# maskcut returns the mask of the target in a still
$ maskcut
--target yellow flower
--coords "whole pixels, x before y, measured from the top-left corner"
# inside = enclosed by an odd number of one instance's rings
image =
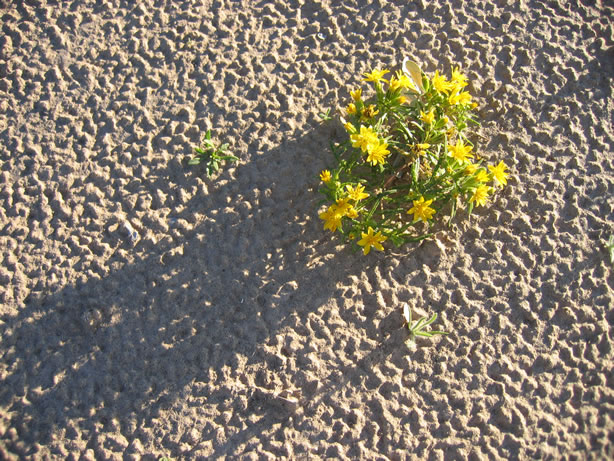
[[[433,109],[432,109],[427,113],[426,113],[422,111],[420,112],[421,118],[422,121],[427,124],[432,124],[435,118],[435,114]]]
[[[360,185],[356,185],[355,187],[351,185],[346,185],[346,188],[348,192],[348,198],[352,199],[353,200],[358,201],[369,196],[369,194],[364,192],[364,186]]]
[[[466,76],[460,71],[458,67],[457,67],[452,70],[452,75],[451,82],[454,88],[454,92],[459,92],[468,84]]]
[[[478,166],[472,163],[469,163],[465,168],[465,172],[467,175],[471,175],[475,173],[477,171],[478,167]]]
[[[353,115],[356,114],[357,110],[357,109],[354,103],[351,103],[347,106],[346,110],[349,115]]]
[[[383,251],[383,247],[380,243],[386,241],[387,237],[381,235],[381,231],[379,231],[375,234],[373,234],[373,229],[369,225],[367,233],[361,232],[362,239],[357,242],[363,249],[364,255],[368,255],[370,251],[371,247],[373,247],[379,251]]]
[[[467,162],[469,158],[473,158],[473,154],[470,153],[472,146],[463,144],[462,140],[458,139],[456,145],[449,145],[448,148],[450,151],[453,158],[460,162]]]
[[[359,88],[353,91],[350,91],[350,94],[352,98],[355,102],[357,102],[361,100],[362,90],[363,89]]]
[[[406,89],[411,90],[415,92],[419,91],[418,90],[415,85],[410,78],[401,71],[397,71],[397,77],[400,87]]]
[[[348,122],[344,124],[344,128],[348,131],[348,133],[352,134],[356,133],[356,129],[354,125],[350,122]]]
[[[487,201],[490,189],[487,185],[482,185],[478,186],[473,195],[468,202],[475,202],[476,205],[479,206],[485,205]]]
[[[323,170],[320,175],[320,179],[325,183],[328,183],[332,178],[331,174],[329,170]]]
[[[383,76],[390,71],[385,69],[383,70],[374,69],[371,73],[365,73],[364,75],[366,78],[365,77],[364,81],[377,83],[381,81],[387,82],[387,80],[383,79]]]
[[[400,105],[401,104],[406,103],[407,99],[405,96],[401,95],[398,100]]]
[[[376,145],[372,144],[368,150],[367,161],[374,166],[378,164],[378,163],[383,165],[385,162],[385,157],[391,153],[387,149],[388,145],[384,141]]]
[[[451,83],[447,80],[445,76],[440,76],[437,70],[431,81],[434,88],[439,92],[443,93],[448,94],[451,89]]]
[[[503,161],[499,161],[501,162],[496,166],[488,166],[488,167],[492,174],[496,184],[501,187],[507,184],[507,180],[508,174],[505,170],[507,166]]]
[[[337,200],[335,209],[338,214],[342,216],[346,216],[351,218],[355,218],[358,216],[357,212],[353,206],[349,201],[350,199],[348,197]]]
[[[395,91],[402,87],[401,83],[400,82],[395,76],[391,76],[390,80],[389,81],[389,87],[391,91]]]
[[[349,198],[345,198],[337,200],[336,204],[331,205],[327,210],[319,214],[320,219],[324,220],[324,229],[328,229],[334,232],[341,226],[342,218],[346,216],[353,219],[357,217],[358,213],[351,203],[349,203]]]
[[[352,134],[350,137],[353,147],[360,148],[363,152],[367,152],[369,146],[377,144],[379,142],[376,133],[370,128],[360,125],[360,133]]]
[[[427,222],[432,216],[436,211],[428,206],[434,201],[432,199],[425,201],[422,195],[419,200],[413,200],[413,207],[407,211],[407,215],[408,214],[414,213],[414,222],[421,220]]]
[[[426,150],[430,148],[430,144],[426,143],[415,144],[415,149],[420,156],[424,155]]]
[[[364,108],[363,107],[361,118],[362,121],[365,121],[371,118],[372,118],[380,112],[377,110],[375,105],[372,104],[368,106]]]
[[[463,92],[454,94],[449,97],[448,100],[451,105],[463,104],[468,103],[470,102],[472,97],[468,92],[464,91]]]
[[[489,175],[488,174],[484,169],[480,169],[477,173],[476,178],[478,182],[484,183],[488,182],[490,179]]]
[[[335,233],[337,228],[341,226],[341,222],[343,215],[339,213],[335,205],[331,205],[326,211],[319,214],[320,219],[324,220],[324,230],[328,229]]]

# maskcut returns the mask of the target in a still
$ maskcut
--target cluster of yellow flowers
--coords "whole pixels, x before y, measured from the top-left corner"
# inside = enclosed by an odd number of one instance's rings
[[[385,140],[380,139],[375,131],[371,128],[361,125],[358,133],[353,133],[350,137],[353,147],[360,148],[363,153],[367,153],[366,161],[372,165],[383,164],[385,163],[385,159],[391,152],[387,149],[388,145]],[[355,132],[355,128],[350,124],[349,131]]]
[[[364,100],[361,87],[350,91],[352,101],[345,110],[350,120],[340,119],[350,137],[341,150],[349,153],[348,158],[340,160],[337,169],[321,171],[320,178],[325,185],[323,192],[333,203],[320,215],[326,229],[334,232],[338,230],[352,241],[359,232],[362,238],[356,242],[367,255],[372,248],[383,250],[382,242],[389,239],[398,244],[427,237],[427,233],[416,237],[407,230],[419,221],[428,224],[447,202],[452,202],[451,220],[455,213],[457,197],[464,197],[470,213],[474,206],[484,206],[494,189],[486,184],[492,180],[494,187],[502,187],[507,184],[507,166],[503,161],[484,169],[481,160],[474,161],[473,145],[463,133],[468,121],[474,122],[470,111],[477,106],[466,88],[469,79],[457,68],[452,69],[450,80],[437,71],[430,79],[422,73],[416,64],[406,60],[402,69],[388,79],[383,78],[391,72],[386,69],[377,69],[365,74],[364,81],[372,83],[376,94],[372,99]],[[402,220],[402,214],[413,215],[413,221]],[[348,230],[343,229],[345,221],[350,225]]]
[[[359,185],[353,186],[348,184],[346,187],[346,194],[341,198],[337,199],[336,203],[328,207],[326,211],[320,214],[320,218],[325,221],[324,228],[335,232],[340,225],[343,217],[356,218],[358,214],[355,207],[361,199],[369,197],[369,194],[364,192],[364,186]],[[329,170],[324,170],[320,176],[323,182],[327,183],[331,180],[331,176]]]
[[[449,104],[453,105],[470,103],[472,98],[469,92],[462,90],[468,83],[466,76],[460,72],[459,68],[455,68],[452,72],[451,80],[448,81],[445,76],[441,76],[437,70],[432,80],[432,86],[439,92],[447,95]]]

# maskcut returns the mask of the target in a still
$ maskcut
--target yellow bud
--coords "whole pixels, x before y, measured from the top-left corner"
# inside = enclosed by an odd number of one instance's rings
[[[401,82],[393,76],[390,79],[389,83],[391,92],[392,91],[394,91],[400,88],[401,86]]]
[[[348,122],[344,124],[344,127],[348,133],[353,134],[357,131],[353,124],[350,122]]]
[[[435,114],[433,109],[432,109],[427,113],[421,111],[421,120],[426,123],[428,124],[432,124],[435,118]]]

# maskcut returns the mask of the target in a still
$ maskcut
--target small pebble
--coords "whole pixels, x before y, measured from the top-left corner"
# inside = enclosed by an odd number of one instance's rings
[[[138,233],[132,226],[129,221],[124,221],[122,225],[122,229],[129,239],[132,246],[137,245],[135,244],[139,241],[140,237]]]
[[[324,34],[320,32],[321,33],[317,33],[317,38],[321,40],[324,40],[326,38],[325,34]]]

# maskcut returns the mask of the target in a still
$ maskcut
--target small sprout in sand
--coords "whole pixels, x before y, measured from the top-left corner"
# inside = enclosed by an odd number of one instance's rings
[[[190,165],[197,165],[203,163],[207,169],[207,174],[210,178],[211,175],[219,170],[221,161],[228,161],[235,162],[239,159],[232,155],[226,153],[229,144],[223,144],[220,146],[216,146],[211,139],[211,132],[209,129],[206,133],[202,148],[195,148],[196,156],[187,163]]]
[[[331,108],[329,108],[325,111],[327,112],[322,112],[318,114],[318,115],[322,121],[328,121],[332,119],[331,114],[330,116],[331,110]]]
[[[614,235],[611,235],[607,244],[606,247],[608,249],[610,257],[610,260],[611,264],[614,264]]]
[[[446,335],[449,333],[435,330],[431,331],[424,331],[425,327],[433,323],[437,319],[437,315],[435,312],[432,317],[428,320],[424,317],[415,322],[412,321],[412,311],[409,307],[407,303],[405,303],[403,309],[403,316],[407,327],[410,333],[410,340],[415,341],[415,336],[430,337],[438,334],[441,335]]]

